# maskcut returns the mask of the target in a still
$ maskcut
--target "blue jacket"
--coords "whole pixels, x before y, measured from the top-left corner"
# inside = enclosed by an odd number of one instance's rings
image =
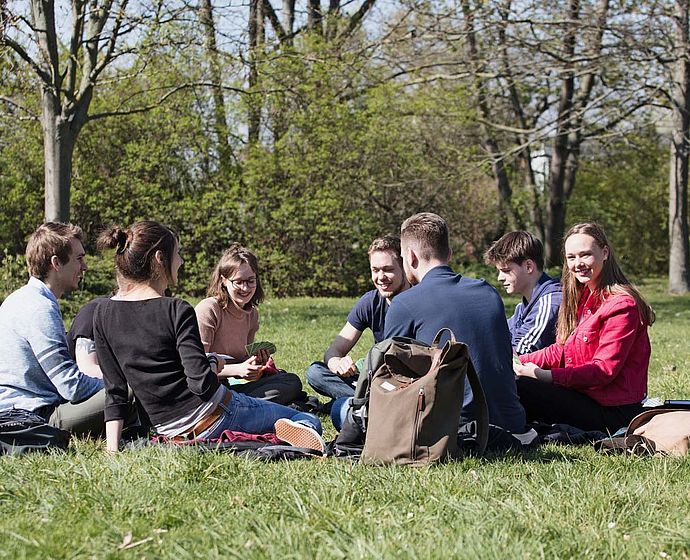
[[[430,344],[440,328],[450,328],[458,341],[468,344],[471,359],[480,379],[488,401],[490,422],[514,433],[523,433],[525,429],[525,412],[518,398],[512,366],[512,352],[503,303],[497,291],[484,280],[471,279],[454,273],[450,266],[438,266],[429,271],[419,284],[397,295],[392,301],[385,319],[385,338],[404,335]],[[462,421],[470,421],[476,418],[473,408],[473,398],[470,386],[466,384],[462,415]]]
[[[556,337],[556,323],[562,296],[560,283],[543,272],[533,291],[529,302],[523,297],[521,302],[516,306],[514,314],[508,321],[508,325],[511,335],[513,349],[518,355],[532,352],[553,344]]]

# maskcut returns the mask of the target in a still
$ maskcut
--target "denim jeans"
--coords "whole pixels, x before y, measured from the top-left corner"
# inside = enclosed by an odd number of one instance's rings
[[[342,397],[353,397],[358,378],[357,375],[346,378],[341,377],[329,369],[325,363],[321,362],[314,362],[310,366],[307,372],[307,382],[315,391],[322,395],[335,399]]]
[[[336,430],[340,431],[349,411],[352,397],[340,397],[334,401],[331,410],[331,420]]]
[[[220,419],[205,431],[199,434],[198,438],[209,439],[217,438],[225,430],[237,431],[254,434],[274,432],[274,425],[277,420],[284,418],[307,425],[321,434],[322,428],[320,420],[314,415],[308,413],[298,412],[294,409],[265,400],[253,398],[231,390],[231,401],[227,407],[221,402],[220,407],[225,411]]]

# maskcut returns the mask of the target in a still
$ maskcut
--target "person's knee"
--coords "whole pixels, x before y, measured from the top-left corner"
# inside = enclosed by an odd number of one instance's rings
[[[313,362],[309,367],[306,375],[307,383],[312,387],[316,389],[322,387],[322,383],[324,378],[324,368],[327,368],[323,362]]]
[[[340,431],[349,411],[351,407],[352,397],[340,397],[334,401],[331,410],[331,420],[336,430]]]

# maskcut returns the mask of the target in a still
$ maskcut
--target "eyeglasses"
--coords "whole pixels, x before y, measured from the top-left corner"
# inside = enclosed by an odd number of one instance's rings
[[[237,280],[229,279],[230,284],[236,289],[251,288],[255,287],[257,282],[255,278],[251,278],[244,280]]]

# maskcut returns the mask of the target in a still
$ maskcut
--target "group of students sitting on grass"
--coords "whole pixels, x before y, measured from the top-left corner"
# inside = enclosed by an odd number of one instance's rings
[[[234,244],[223,254],[212,275],[207,297],[194,308],[184,300],[167,296],[183,262],[178,238],[171,229],[155,221],[142,221],[125,228],[111,227],[98,237],[99,249],[115,249],[116,294],[92,301],[80,311],[66,337],[57,299],[76,289],[86,268],[81,229],[70,224],[44,223],[30,236],[26,251],[30,280],[0,305],[0,327],[4,350],[0,355],[0,410],[15,408],[36,412],[51,424],[80,434],[105,432],[107,451],[117,452],[124,427],[146,418],[157,434],[172,439],[214,439],[226,430],[256,434],[271,432],[289,444],[324,452],[325,446],[318,416],[286,406],[304,394],[299,376],[276,369],[266,346],[252,347],[259,325],[258,306],[264,298],[257,260],[249,250]],[[373,287],[357,303],[321,362],[312,363],[306,377],[313,390],[332,399],[331,417],[337,430],[345,417],[360,368],[349,354],[367,327],[376,341],[404,335],[430,344],[440,328],[450,328],[458,341],[466,343],[488,401],[490,421],[526,445],[537,437],[529,422],[564,423],[586,430],[617,431],[641,411],[646,394],[650,347],[647,330],[654,320],[654,312],[622,272],[602,228],[592,223],[575,225],[565,236],[562,285],[545,273],[542,243],[526,232],[510,232],[491,246],[484,259],[498,268],[498,279],[508,293],[523,296],[508,322],[500,295],[487,282],[459,275],[448,265],[452,256],[447,223],[438,214],[417,213],[403,222],[399,237],[387,236],[375,240],[368,250]],[[474,420],[473,394],[467,386],[462,407],[461,422]]]

